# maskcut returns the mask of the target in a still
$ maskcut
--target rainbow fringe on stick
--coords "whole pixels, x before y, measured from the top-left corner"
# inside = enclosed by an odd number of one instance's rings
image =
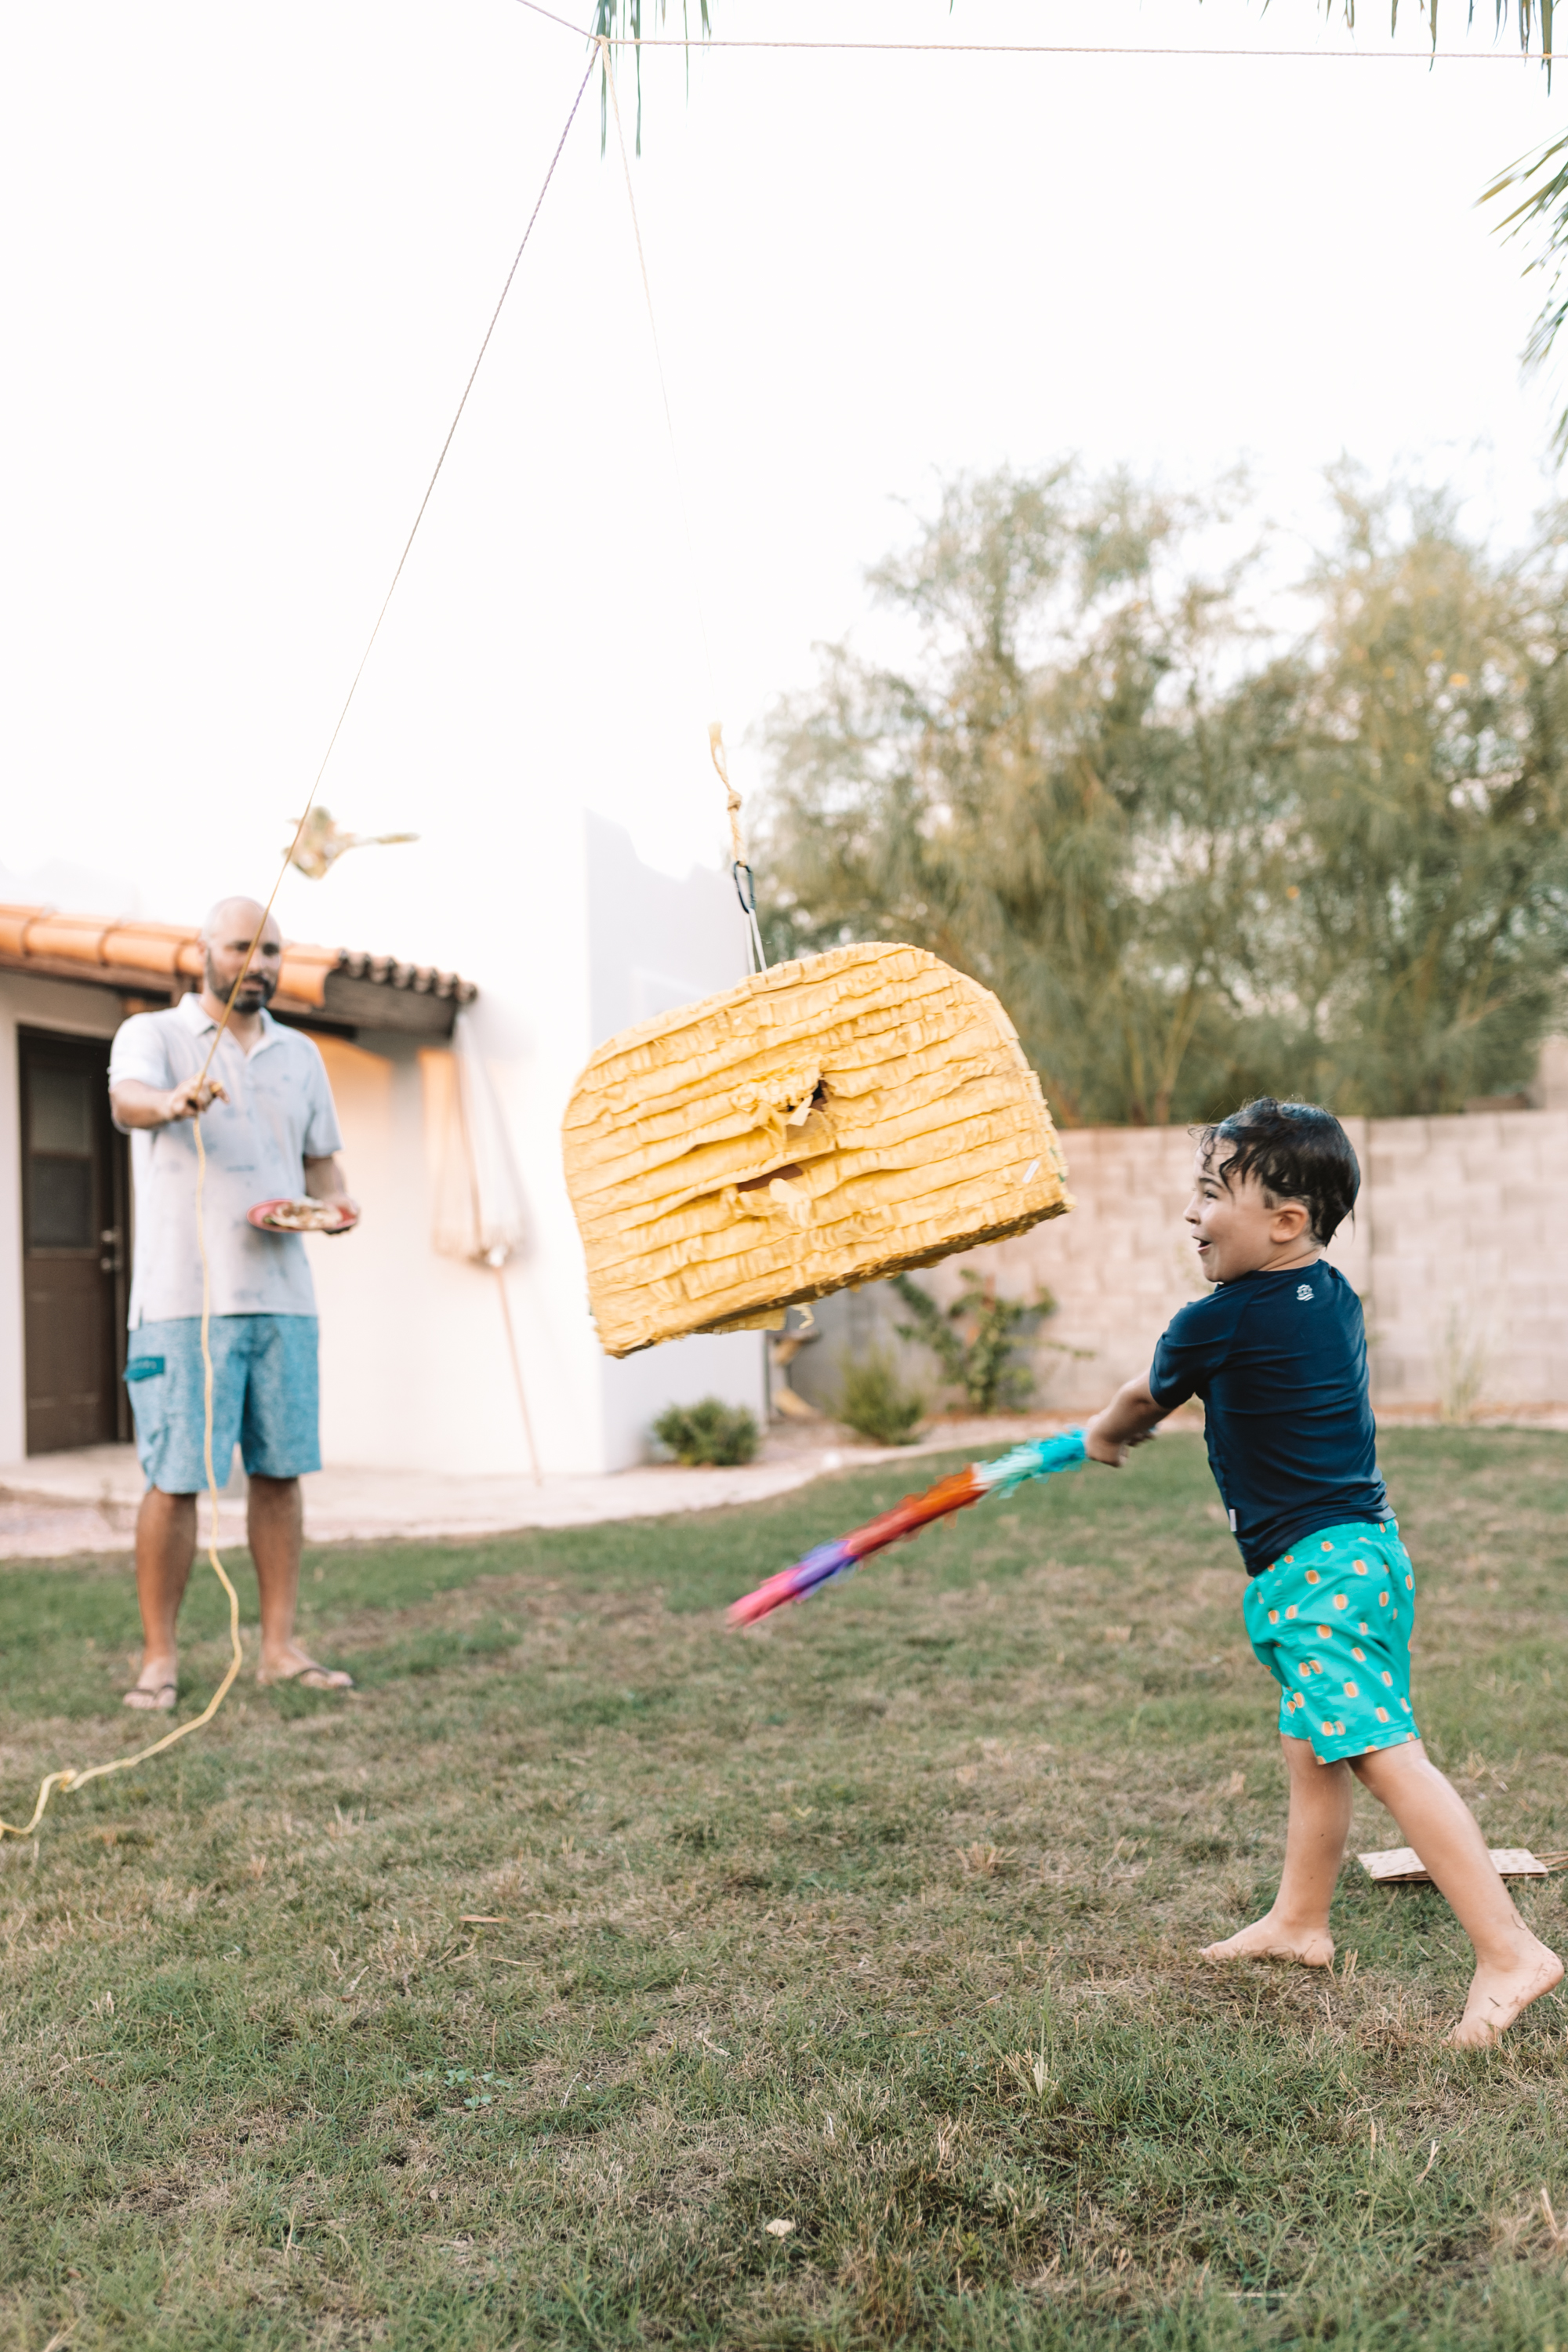
[[[728,1614],[731,1624],[749,1625],[784,1604],[805,1599],[826,1583],[853,1570],[860,1561],[889,1545],[915,1534],[930,1523],[995,1494],[1009,1494],[1029,1480],[1078,1467],[1086,1458],[1081,1430],[1022,1444],[992,1460],[973,1463],[852,1533],[813,1550],[799,1562],[767,1580],[754,1591],[731,1605]]]

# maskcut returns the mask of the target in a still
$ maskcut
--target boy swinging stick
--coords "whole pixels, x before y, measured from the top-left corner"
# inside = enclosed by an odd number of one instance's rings
[[[1248,1573],[1244,1615],[1255,1652],[1281,1686],[1279,1726],[1290,1788],[1281,1885],[1267,1916],[1205,1952],[1211,1960],[1265,1956],[1326,1967],[1333,1956],[1329,1907],[1350,1829],[1352,1772],[1388,1810],[1458,1917],[1475,1948],[1476,1967],[1463,2015],[1450,2038],[1460,2046],[1485,2047],[1563,1977],[1563,1963],[1525,1925],[1495,1869],[1477,1822],[1447,1780],[1426,1756],[1410,1704],[1408,1652],[1415,1580],[1377,1469],[1362,1311],[1354,1291],[1321,1253],[1356,1201],[1360,1167],[1339,1121],[1313,1106],[1259,1099],[1202,1133],[1187,1219],[1212,1295],[1180,1310],[1159,1341],[1149,1373],[1127,1383],[1083,1432],[1088,1457],[1113,1467],[1175,1407],[1194,1393],[1205,1401],[1208,1457]]]

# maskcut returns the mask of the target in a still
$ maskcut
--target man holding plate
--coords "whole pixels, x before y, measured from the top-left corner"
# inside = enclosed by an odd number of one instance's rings
[[[342,1143],[323,1059],[311,1038],[274,1021],[266,1008],[279,985],[282,942],[277,923],[248,898],[220,900],[204,924],[205,986],[167,1011],[132,1016],[114,1037],[109,1087],[115,1124],[132,1136],[135,1240],[127,1375],[146,1488],[136,1522],[136,1570],[145,1646],[141,1674],[124,1703],[142,1711],[172,1711],[177,1695],[175,1622],[195,1553],[198,1496],[205,1489],[201,1250],[195,1208],[197,1160],[193,1123],[200,1116],[206,1159],[203,1225],[209,1270],[214,1473],[226,1483],[237,1442],[248,1481],[247,1533],[260,1594],[261,1684],[294,1680],[311,1689],[348,1689],[352,1677],[312,1660],[294,1638],[302,1536],[301,1474],[320,1469],[316,1302],[301,1229],[345,1232],[358,1220],[337,1155]],[[232,992],[234,1003],[205,1081],[200,1077]]]

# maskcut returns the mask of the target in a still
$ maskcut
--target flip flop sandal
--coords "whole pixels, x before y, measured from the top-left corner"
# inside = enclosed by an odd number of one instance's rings
[[[316,1691],[344,1692],[355,1688],[353,1678],[341,1670],[326,1669],[314,1661],[286,1674],[268,1674],[258,1671],[257,1681],[259,1687],[266,1687],[290,1683],[298,1684],[301,1688]]]
[[[165,1682],[153,1686],[135,1685],[122,1696],[122,1705],[137,1712],[172,1712],[176,1703],[177,1686],[174,1682]]]

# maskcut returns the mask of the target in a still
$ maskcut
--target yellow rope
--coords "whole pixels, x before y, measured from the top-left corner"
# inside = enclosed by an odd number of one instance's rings
[[[197,1157],[195,1222],[202,1272],[201,1347],[204,1370],[204,1454],[210,1517],[207,1559],[228,1600],[231,1658],[224,1677],[203,1712],[134,1754],[87,1768],[65,1768],[44,1777],[31,1818],[24,1826],[0,1822],[0,1837],[28,1837],[37,1830],[54,1795],[140,1765],[210,1723],[222,1705],[243,1665],[237,1593],[218,1556],[219,1505],[214,1462],[214,1375],[210,1344],[211,1286],[204,1215],[206,1158],[201,1123],[200,1095],[231,1017],[236,997],[248,971],[282,883],[300,841],[330,761],[414,543],[591,76],[595,59],[593,56],[577,91],[432,474],[290,842],[238,972],[231,987],[197,1081],[197,1104],[193,1121]]]
[[[24,1826],[0,1822],[0,1835],[25,1838],[35,1832],[56,1792],[78,1789],[95,1780],[132,1769],[165,1750],[213,1720],[243,1665],[238,1595],[217,1554],[218,1499],[213,1454],[213,1368],[210,1347],[210,1270],[202,1213],[206,1157],[198,1116],[195,1122],[197,1152],[196,1215],[203,1282],[201,1342],[204,1370],[205,1461],[211,1517],[206,1557],[228,1600],[231,1659],[224,1677],[203,1711],[134,1754],[87,1768],[66,1768],[47,1775],[41,1781],[32,1816]]]

